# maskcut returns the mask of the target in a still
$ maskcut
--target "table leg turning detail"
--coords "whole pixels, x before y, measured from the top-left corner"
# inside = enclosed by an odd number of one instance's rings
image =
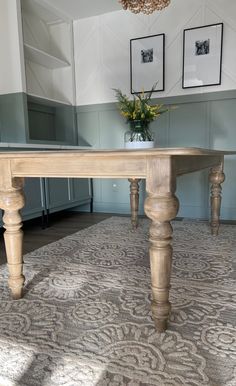
[[[223,163],[218,166],[210,169],[209,178],[209,180],[211,184],[211,231],[212,235],[217,236],[218,234],[220,222],[220,218],[221,196],[221,192],[222,190],[221,185],[224,181],[225,179],[225,175],[223,171]]]
[[[167,327],[167,323],[171,308],[169,300],[170,281],[172,260],[172,236],[173,230],[170,221],[176,217],[179,206],[178,198],[174,195],[175,189],[175,178],[171,174],[171,165],[166,164],[166,169],[164,169],[161,162],[155,168],[155,162],[152,168],[151,174],[155,173],[155,177],[148,179],[146,184],[147,196],[144,207],[146,215],[152,220],[149,236],[150,245],[149,249],[151,274],[152,298],[152,314],[156,327],[159,332],[165,331]],[[163,170],[170,170],[163,176]]]
[[[131,224],[133,229],[136,229],[138,226],[138,220],[139,200],[139,182],[142,180],[140,179],[139,179],[132,178],[128,179],[130,183],[130,197],[131,217]]]
[[[22,188],[22,180],[18,179],[17,184],[9,190],[5,191],[1,191],[0,195],[0,199],[1,207],[4,211],[3,220],[5,230],[4,235],[5,244],[9,274],[8,284],[12,294],[12,299],[20,299],[23,295],[23,288],[25,279],[23,273],[23,253],[22,249],[23,239],[23,231],[21,230],[22,224],[20,211],[24,206],[24,196]]]

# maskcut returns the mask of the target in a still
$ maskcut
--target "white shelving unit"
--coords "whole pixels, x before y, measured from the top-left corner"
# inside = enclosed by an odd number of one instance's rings
[[[21,92],[17,92],[16,98],[5,98],[5,111],[9,110],[4,118],[6,124],[3,131],[5,144],[1,143],[2,151],[29,149],[58,149],[78,149],[77,129],[75,109],[75,92],[73,46],[73,26],[72,21],[48,4],[47,0],[3,0],[0,8],[7,11],[0,19],[5,30],[14,32],[6,42],[13,40],[15,57],[9,63],[9,73],[5,77],[16,77],[21,87]],[[83,205],[89,205],[91,201],[90,184],[88,179],[53,179],[31,178],[26,180],[26,206],[22,212],[24,219],[34,218],[46,213],[72,208]],[[9,18],[4,26],[6,14]],[[12,11],[16,11],[17,20]],[[0,227],[1,225],[1,212],[0,214]],[[3,42],[6,37],[2,36]],[[4,59],[4,50],[2,55]]]
[[[73,38],[72,21],[63,16],[56,10],[42,0],[21,0],[23,33],[23,38],[25,61],[26,81],[27,93],[42,98],[49,100],[73,105],[75,101],[73,55]]]
[[[47,0],[19,0],[21,6],[19,11],[22,27],[23,37],[22,46],[24,50],[24,59],[23,63],[26,82],[27,103],[26,107],[27,111],[25,118],[25,139],[27,143],[58,143],[68,145],[77,145],[76,121],[74,113],[75,99],[75,82],[73,38],[73,21],[59,11],[59,10],[48,4]]]

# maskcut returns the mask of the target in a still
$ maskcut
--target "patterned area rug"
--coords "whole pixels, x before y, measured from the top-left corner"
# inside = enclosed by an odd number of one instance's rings
[[[148,253],[148,220],[142,218],[137,231],[131,232],[129,217],[114,217],[34,251],[25,256],[25,271],[27,283],[24,299],[11,302],[7,288],[7,270],[2,265],[0,288],[0,386],[7,386],[166,386],[236,386],[236,290],[235,280],[236,252],[236,226],[221,225],[219,238],[211,237],[208,224],[193,222],[177,222],[173,224],[175,234],[171,298],[174,304],[168,331],[160,334],[155,331],[150,312],[150,274]]]

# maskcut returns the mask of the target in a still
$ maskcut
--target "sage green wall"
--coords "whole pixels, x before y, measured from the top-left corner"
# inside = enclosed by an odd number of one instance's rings
[[[75,106],[67,105],[51,102],[42,98],[30,97],[23,93],[17,93],[0,95],[0,142],[15,143],[35,143],[73,145],[77,145],[77,133],[75,113]]]
[[[177,106],[177,108],[166,114],[152,124],[152,129],[155,134],[157,146],[166,147],[185,146],[204,147],[218,149],[236,150],[236,91],[221,92],[159,99],[158,102]],[[79,145],[91,145],[95,148],[123,148],[123,139],[127,126],[117,110],[116,103],[110,103],[77,107],[77,118],[79,138]],[[25,143],[29,142],[28,129],[27,96],[23,93],[0,95],[0,136],[1,142],[14,142]],[[197,218],[207,218],[209,210],[209,191],[206,172],[200,172],[178,178],[177,185],[177,194],[180,200],[181,208],[178,215],[182,217]],[[94,180],[94,210],[103,212],[124,213],[129,213],[129,181],[116,179]],[[227,157],[225,164],[226,180],[223,186],[222,218],[236,220],[236,157]],[[64,122],[64,141],[76,145],[75,125],[73,119],[73,112],[69,107],[65,125]],[[145,187],[142,183],[141,188],[140,208],[142,213]],[[48,137],[47,139],[38,141],[46,143],[50,141]],[[57,138],[56,143],[63,138]],[[61,114],[65,117],[63,110]]]
[[[6,142],[23,143],[27,141],[28,129],[27,104],[27,98],[25,93],[19,92],[20,93],[15,93],[0,95],[0,142]]]
[[[77,134],[75,118],[75,110],[74,106],[60,105],[47,105],[40,103],[28,102],[29,135],[29,142],[34,143],[34,142],[62,144],[65,145],[77,145]]]
[[[213,93],[158,99],[158,103],[162,103],[176,106],[177,108],[162,116],[157,121],[153,122],[151,127],[155,135],[156,146],[165,147],[197,147],[217,149],[236,150],[236,91]],[[116,104],[110,103],[77,107],[77,117],[80,143],[88,142],[95,148],[122,148],[124,134],[127,129],[127,125],[117,110]],[[179,177],[177,181],[177,195],[181,204],[178,216],[190,218],[208,218],[209,208],[209,190],[207,172],[203,171]],[[95,179],[94,184],[94,210],[103,212],[124,213],[129,213],[129,181],[116,179]],[[236,220],[236,157],[228,157],[225,162],[226,180],[223,187],[222,218],[229,220]],[[140,213],[143,213],[144,188],[143,183],[141,187]]]

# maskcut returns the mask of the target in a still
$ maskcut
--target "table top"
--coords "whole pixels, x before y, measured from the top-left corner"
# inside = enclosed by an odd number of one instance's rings
[[[236,154],[236,151],[220,150],[216,150],[200,148],[190,147],[185,147],[181,148],[179,147],[177,148],[162,148],[140,149],[102,149],[96,150],[92,149],[70,150],[28,150],[22,150],[14,151],[0,152],[0,158],[32,158],[36,157],[43,158],[46,156],[53,157],[60,157],[64,156],[68,157],[72,157],[85,155],[89,157],[104,156],[104,157],[115,156],[123,156],[127,157],[140,156],[156,156],[160,157],[169,156],[206,156],[227,155],[231,155]]]
[[[155,175],[158,170],[164,169],[165,173],[174,173],[176,176],[222,164],[225,155],[231,155],[236,154],[236,151],[210,150],[211,149],[193,148],[167,148],[133,149],[77,150],[66,150],[24,151],[13,151],[0,153],[0,185],[4,186],[5,181],[9,181],[13,177],[47,177],[96,178],[147,178],[152,168]]]

